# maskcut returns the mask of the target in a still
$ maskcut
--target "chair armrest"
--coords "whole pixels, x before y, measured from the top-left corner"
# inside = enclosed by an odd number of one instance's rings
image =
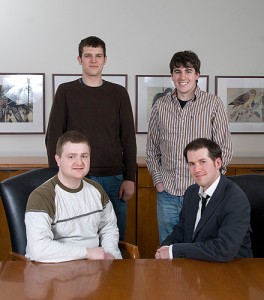
[[[138,246],[122,241],[119,241],[119,245],[118,243],[119,248],[121,251],[123,258],[137,259],[141,258],[140,257]]]
[[[24,255],[14,252],[12,252],[8,254],[8,259],[14,261],[28,261],[28,260]]]

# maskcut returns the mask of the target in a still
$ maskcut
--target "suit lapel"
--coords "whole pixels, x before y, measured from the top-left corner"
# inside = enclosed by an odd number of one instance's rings
[[[198,211],[199,203],[200,198],[198,194],[199,188],[199,186],[198,185],[194,185],[193,188],[190,193],[187,202],[188,200],[189,205],[188,206],[188,210],[185,216],[188,220],[185,221],[186,226],[185,237],[185,241],[187,242],[191,242],[194,230],[194,226],[196,221],[197,211]]]
[[[221,178],[217,187],[203,213],[202,217],[198,223],[195,231],[193,234],[192,242],[194,240],[198,233],[206,224],[208,220],[212,215],[214,211],[215,211],[222,201],[224,197],[223,198],[225,187],[226,189],[226,178],[222,175],[221,174]]]

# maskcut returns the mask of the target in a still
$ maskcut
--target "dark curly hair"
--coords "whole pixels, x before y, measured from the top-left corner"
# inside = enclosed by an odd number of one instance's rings
[[[187,68],[190,67],[194,68],[195,72],[200,74],[200,69],[201,63],[196,53],[193,52],[188,50],[189,51],[185,50],[187,51],[183,51],[175,53],[172,58],[170,62],[170,73],[172,74],[174,69],[176,68],[183,67]]]

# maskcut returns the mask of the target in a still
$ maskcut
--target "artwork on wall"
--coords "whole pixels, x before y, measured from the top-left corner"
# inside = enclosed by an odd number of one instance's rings
[[[216,93],[222,100],[226,108],[229,121],[230,131],[233,133],[264,133],[264,77],[260,76],[215,76],[215,85]]]
[[[45,88],[44,90],[45,82],[45,73],[0,73],[0,134],[30,134],[45,133]]]
[[[152,107],[156,100],[161,97],[174,90],[174,85],[171,79],[171,75],[136,75],[136,133],[147,133],[149,120]],[[209,75],[200,75],[198,82],[200,89],[204,91],[208,91],[209,87]]]
[[[53,92],[53,98],[54,98],[56,91],[58,87],[61,83],[63,83],[76,80],[82,77],[82,74],[52,74]],[[127,74],[103,74],[102,77],[105,80],[111,82],[116,83],[125,87],[126,89],[127,87]]]

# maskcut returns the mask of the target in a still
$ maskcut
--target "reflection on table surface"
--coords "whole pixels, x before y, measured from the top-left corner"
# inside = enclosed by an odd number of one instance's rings
[[[255,299],[264,299],[264,259],[242,259],[227,263],[215,263],[185,259],[163,260],[145,259],[129,260],[99,261],[88,261],[84,260],[55,264],[44,264],[28,262],[0,262],[0,283],[1,299],[51,299],[55,300],[85,299],[137,299],[198,299],[202,300],[209,299]]]

